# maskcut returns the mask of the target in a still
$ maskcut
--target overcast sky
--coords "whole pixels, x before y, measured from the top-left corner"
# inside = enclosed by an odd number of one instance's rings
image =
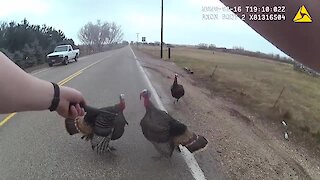
[[[132,41],[136,41],[137,37],[136,33],[140,32],[140,42],[143,35],[148,42],[160,41],[160,24],[161,0],[0,0],[0,21],[15,21],[20,22],[24,17],[32,24],[46,24],[62,30],[68,38],[73,38],[77,45],[80,42],[77,36],[80,28],[89,21],[95,22],[98,18],[102,21],[113,21],[122,26],[124,34],[124,40]],[[241,46],[246,49],[268,53],[284,54],[238,18],[235,20],[222,20],[222,14],[232,14],[231,12],[219,10],[211,12],[202,12],[202,6],[221,7],[225,6],[218,0],[164,0],[164,42],[175,44],[190,44],[195,45],[201,43],[213,44],[230,48],[234,46]],[[207,20],[203,19],[203,13],[210,14],[218,14],[218,20]]]

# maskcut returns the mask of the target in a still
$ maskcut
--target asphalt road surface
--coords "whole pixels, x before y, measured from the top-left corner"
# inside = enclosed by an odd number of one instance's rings
[[[129,46],[121,49],[109,51],[80,58],[78,62],[72,63],[66,66],[60,65],[40,70],[32,74],[42,79],[55,82],[61,82],[68,86],[75,88],[81,91],[90,105],[99,107],[112,105],[118,102],[120,93],[124,93],[126,97],[126,108],[124,113],[129,123],[122,138],[111,143],[118,150],[112,154],[99,155],[92,151],[90,144],[80,139],[80,135],[71,136],[66,133],[64,126],[64,119],[56,114],[48,111],[42,112],[24,112],[16,114],[0,127],[0,179],[154,179],[194,179],[189,167],[181,154],[175,152],[171,159],[156,161],[150,157],[158,154],[151,144],[143,136],[139,123],[145,112],[142,101],[139,100],[139,94],[142,89],[149,88],[142,73],[137,65],[135,58]],[[7,115],[0,115],[1,122]],[[75,73],[77,75],[72,78],[65,79]],[[207,177],[208,180],[214,177]]]

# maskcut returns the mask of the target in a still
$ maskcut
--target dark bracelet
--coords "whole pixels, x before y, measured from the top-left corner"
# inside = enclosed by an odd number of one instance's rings
[[[51,82],[54,88],[54,95],[53,99],[51,103],[51,107],[50,105],[49,109],[51,112],[56,110],[59,104],[60,100],[60,90],[59,86],[55,83]]]

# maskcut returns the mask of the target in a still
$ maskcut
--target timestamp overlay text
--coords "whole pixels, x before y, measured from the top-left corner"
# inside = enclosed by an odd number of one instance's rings
[[[235,20],[239,18],[244,21],[285,21],[286,19],[286,8],[284,5],[270,6],[257,6],[251,5],[249,6],[238,6],[230,7],[208,6],[202,6],[201,8],[202,16],[202,20]]]

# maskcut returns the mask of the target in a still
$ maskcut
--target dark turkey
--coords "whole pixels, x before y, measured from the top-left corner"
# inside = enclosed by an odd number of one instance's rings
[[[106,151],[114,150],[114,148],[109,146],[110,140],[114,140],[118,139],[123,135],[126,123],[128,126],[128,123],[123,115],[123,111],[125,108],[124,94],[121,94],[119,103],[113,106],[108,107],[104,107],[99,109],[88,106],[85,107],[86,115],[83,117],[79,117],[74,120],[66,118],[65,123],[66,129],[69,134],[72,135],[76,134],[80,132],[83,134],[82,139],[84,138],[91,141],[92,149],[97,151],[98,153],[102,153]]]
[[[196,134],[188,130],[187,126],[171,117],[169,114],[164,111],[158,109],[154,106],[150,100],[150,92],[146,89],[141,92],[140,97],[144,97],[144,105],[146,109],[146,112],[140,123],[145,138],[151,142],[160,154],[166,157],[171,157],[174,149],[180,144],[184,146],[192,153],[201,149],[205,148],[208,143],[205,137]]]
[[[178,84],[177,80],[178,74],[175,74],[174,82],[173,83],[171,87],[171,92],[172,98],[173,96],[176,100],[178,102],[181,97],[183,97],[185,92],[184,91],[184,87],[182,85]]]

